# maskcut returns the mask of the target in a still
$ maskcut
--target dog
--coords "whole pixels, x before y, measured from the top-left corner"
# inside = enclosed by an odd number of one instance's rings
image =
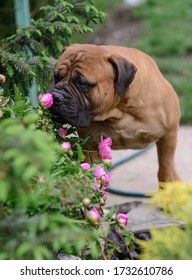
[[[149,56],[143,52],[137,49],[118,46],[100,46],[88,44],[74,44],[65,48],[58,62],[54,74],[55,85],[51,93],[53,97],[53,104],[51,108],[51,112],[61,124],[68,123],[77,128],[80,137],[85,137],[91,133],[94,140],[89,145],[89,149],[96,149],[101,135],[112,138],[112,149],[140,149],[149,145],[150,143],[155,142],[157,147],[159,170],[158,171],[158,178],[159,182],[170,182],[179,180],[174,164],[174,157],[177,141],[177,137],[180,120],[180,107],[178,97],[170,83],[164,78],[154,60]]]

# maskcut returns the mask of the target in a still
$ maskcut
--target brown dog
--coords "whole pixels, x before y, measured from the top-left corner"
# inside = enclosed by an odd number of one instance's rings
[[[158,154],[159,166],[158,178],[160,182],[174,181],[179,179],[174,168],[174,155],[176,146],[178,129],[180,118],[180,110],[178,98],[173,88],[163,77],[153,59],[144,53],[136,49],[116,46],[103,46],[75,44],[66,48],[59,60],[55,74],[55,85],[52,93],[54,102],[51,111],[54,115],[58,117],[58,121],[62,123],[68,123],[78,128],[79,136],[84,137],[91,133],[94,140],[91,149],[96,148],[101,134],[107,137],[110,136],[113,141],[112,149],[138,149],[146,147],[150,142],[156,142]]]

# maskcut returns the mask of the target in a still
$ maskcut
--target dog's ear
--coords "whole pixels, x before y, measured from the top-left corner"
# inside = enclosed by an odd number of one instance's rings
[[[132,82],[135,76],[137,69],[134,64],[133,64],[121,56],[119,55],[113,54],[108,60],[112,65],[114,69],[115,75],[115,81],[118,92],[121,97],[123,97],[126,89]]]

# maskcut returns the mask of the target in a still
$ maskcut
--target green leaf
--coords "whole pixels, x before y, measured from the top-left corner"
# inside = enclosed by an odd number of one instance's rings
[[[32,113],[28,113],[23,119],[23,120],[25,124],[29,124],[37,122],[39,118],[39,115],[37,113],[31,112]]]
[[[5,202],[7,199],[10,187],[9,184],[7,180],[1,180],[0,185],[0,201]]]
[[[38,37],[42,37],[42,32],[38,29],[33,30],[40,36]]]
[[[16,255],[17,259],[25,259],[25,255],[28,253],[31,253],[32,248],[32,244],[24,242],[25,243],[22,243],[19,247],[16,252]]]
[[[117,206],[112,206],[110,210],[105,217],[106,217],[107,220],[110,220],[112,217],[115,211],[116,207]]]
[[[53,35],[55,31],[55,30],[53,26],[49,26],[48,29]]]
[[[30,38],[30,34],[29,30],[25,30],[24,34],[25,34],[28,39]]]
[[[51,259],[51,254],[49,250],[44,246],[43,245],[39,245],[35,247],[33,251],[34,259],[39,260],[47,259]]]
[[[7,72],[10,77],[13,77],[14,73],[14,71],[12,67],[10,66],[7,67]]]
[[[78,160],[79,162],[83,162],[85,159],[85,157],[83,153],[82,148],[79,144],[77,144],[77,148]]]

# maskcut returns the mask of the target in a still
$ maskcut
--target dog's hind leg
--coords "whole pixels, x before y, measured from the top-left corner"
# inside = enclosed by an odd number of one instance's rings
[[[174,128],[176,129],[173,129],[162,138],[156,143],[157,147],[159,165],[158,178],[160,183],[162,182],[166,182],[179,181],[180,179],[175,169],[174,162],[174,157],[176,148],[177,140],[178,127]]]

